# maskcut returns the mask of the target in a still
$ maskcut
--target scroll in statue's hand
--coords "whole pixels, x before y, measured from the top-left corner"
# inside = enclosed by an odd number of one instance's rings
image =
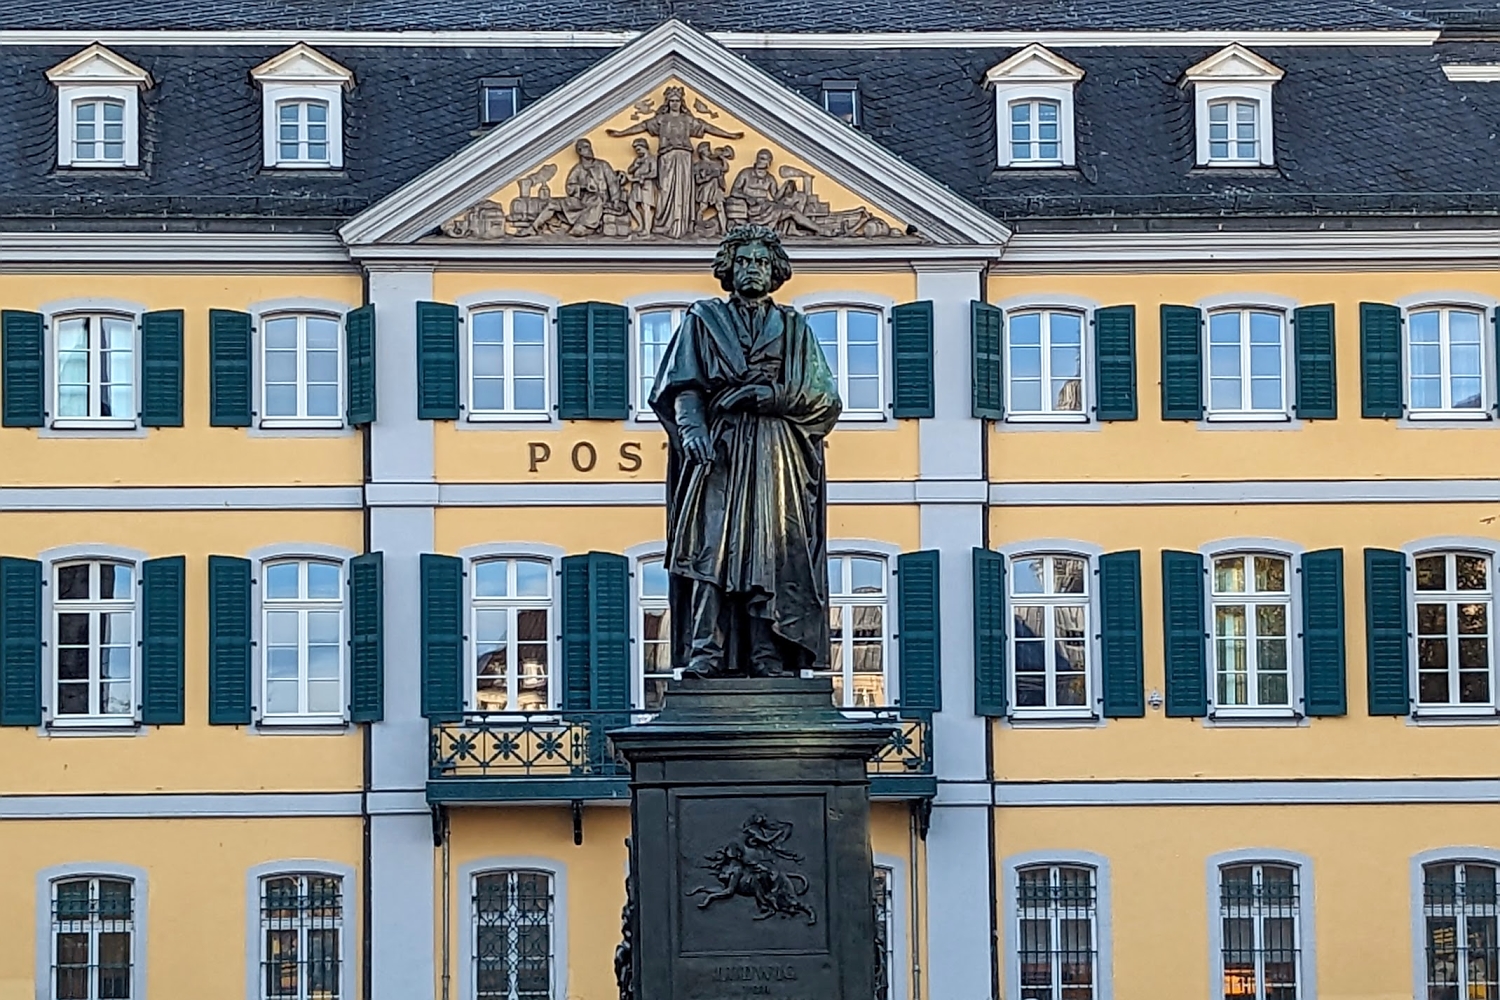
[[[760,414],[770,414],[775,412],[775,391],[771,386],[759,384],[740,385],[724,393],[718,401],[718,407],[724,412],[748,412]]]

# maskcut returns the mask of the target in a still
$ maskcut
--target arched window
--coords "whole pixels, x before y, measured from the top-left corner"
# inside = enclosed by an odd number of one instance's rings
[[[1486,391],[1483,312],[1474,309],[1442,307],[1412,310],[1407,316],[1406,326],[1409,380],[1409,406],[1413,415],[1442,413],[1446,411],[1462,414],[1481,414],[1485,411]]]
[[[1016,961],[1021,1000],[1093,1000],[1099,995],[1096,869],[1088,866],[1069,864],[1040,864],[1023,867],[1016,871]]]
[[[262,716],[267,719],[315,718],[341,722],[344,709],[344,589],[342,564],[326,560],[294,559],[273,561],[264,565],[262,590],[263,640]]]
[[[554,1000],[555,963],[553,878],[549,872],[525,869],[483,871],[474,876],[472,906],[473,982],[473,1000]]]
[[[121,100],[97,98],[85,98],[73,102],[73,153],[71,166],[119,166],[126,164],[126,128],[125,124],[126,104]]]
[[[1427,1000],[1463,1000],[1500,995],[1500,954],[1497,950],[1497,918],[1496,865],[1471,861],[1445,861],[1423,865],[1422,908],[1423,955]]]
[[[51,941],[52,953],[51,1000],[132,1000],[137,961],[136,890],[134,880],[118,877],[88,876],[55,880],[51,884]]]
[[[845,416],[884,416],[883,316],[879,311],[867,308],[841,307],[807,311],[808,323],[821,346],[836,381]]]
[[[635,407],[638,418],[654,419],[655,415],[650,409],[648,402],[655,383],[656,376],[672,334],[681,323],[685,310],[681,307],[659,307],[638,311],[636,318],[636,390]]]
[[[548,414],[549,399],[547,346],[547,315],[540,310],[506,307],[472,312],[468,317],[470,389],[468,411],[471,418],[545,418]]]
[[[1075,311],[1038,310],[1010,314],[1006,325],[1008,396],[1007,413],[1049,415],[1055,414],[1084,415],[1083,370],[1083,316]]]
[[[323,314],[277,314],[266,317],[261,323],[263,388],[261,416],[268,423],[280,422],[336,425],[342,422],[341,381],[341,323],[337,317]]]
[[[1287,410],[1285,368],[1284,316],[1281,312],[1262,309],[1237,309],[1212,312],[1208,319],[1208,340],[1209,412],[1214,415],[1233,414],[1284,414]]]
[[[873,869],[874,878],[872,892],[874,904],[874,920],[876,939],[877,967],[875,1000],[891,1000],[896,952],[894,898],[895,871],[891,866],[876,864]]]
[[[1086,714],[1092,709],[1092,692],[1089,613],[1089,563],[1085,556],[1068,554],[1031,554],[1013,557],[1008,575],[1012,605],[1011,649],[1011,702],[1017,715],[1072,711]]]
[[[1211,595],[1216,708],[1292,708],[1293,690],[1290,671],[1291,597],[1288,559],[1282,555],[1262,553],[1232,553],[1213,557]]]
[[[651,711],[661,709],[668,683],[674,676],[671,660],[670,635],[670,612],[668,604],[668,576],[662,559],[642,560],[638,565],[637,586],[639,667],[641,678],[640,706]]]
[[[1482,553],[1432,552],[1416,555],[1414,563],[1417,704],[1419,708],[1468,710],[1495,705],[1492,628],[1493,587],[1490,556]]]
[[[1208,138],[1210,163],[1239,163],[1256,164],[1260,162],[1258,117],[1258,101],[1241,99],[1212,100],[1208,104]]]
[[[1280,863],[1245,863],[1224,865],[1219,868],[1220,970],[1224,1000],[1299,1000],[1302,984],[1301,966],[1302,938],[1299,870],[1296,865]]]
[[[320,873],[280,873],[260,878],[260,1000],[339,1000],[342,996],[342,963],[344,920],[343,879],[336,875]]]
[[[889,600],[887,560],[879,556],[849,554],[828,556],[830,611],[830,662],[826,675],[832,677],[835,703],[845,707],[873,707],[889,704],[887,669],[888,662]]]
[[[329,161],[329,102],[318,100],[300,99],[280,101],[276,104],[277,122],[277,158],[280,165],[297,165],[326,166]]]
[[[99,560],[62,562],[54,566],[53,631],[55,694],[52,713],[55,721],[128,721],[133,719],[138,698],[136,688],[136,572],[133,564]]]
[[[1009,126],[1012,162],[1019,165],[1063,165],[1060,128],[1061,104],[1056,100],[1033,99],[1016,101],[1010,104]]]
[[[476,711],[536,711],[551,707],[552,567],[545,561],[517,557],[479,561],[472,566],[472,632],[474,648],[473,706]]]
[[[52,412],[54,422],[63,427],[73,422],[96,421],[115,423],[133,423],[138,415],[134,388],[136,379],[135,342],[137,324],[134,317],[106,314],[69,314],[53,319],[55,374],[55,405]]]

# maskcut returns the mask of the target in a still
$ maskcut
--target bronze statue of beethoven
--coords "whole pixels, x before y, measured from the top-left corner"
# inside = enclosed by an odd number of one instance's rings
[[[763,225],[734,227],[721,241],[713,271],[730,298],[699,300],[689,308],[667,347],[649,402],[669,436],[666,565],[668,571],[673,666],[689,676],[779,676],[826,665],[829,635],[826,559],[826,470],[823,443],[842,410],[834,378],[804,315],[770,298],[791,275],[791,264],[776,232]]]

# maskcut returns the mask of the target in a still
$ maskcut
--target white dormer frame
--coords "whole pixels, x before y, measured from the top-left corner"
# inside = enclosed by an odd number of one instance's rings
[[[305,43],[299,43],[252,69],[251,76],[262,89],[263,163],[265,167],[291,169],[338,169],[343,167],[343,133],[342,94],[354,86],[354,75],[350,70]],[[326,162],[316,163],[300,160],[281,160],[278,138],[278,106],[284,102],[298,100],[322,101],[328,106],[328,158]]]
[[[1185,71],[1184,84],[1193,87],[1195,104],[1196,165],[1207,167],[1241,167],[1270,166],[1274,165],[1272,94],[1273,86],[1284,77],[1284,71],[1238,43],[1232,43]],[[1237,157],[1214,159],[1210,156],[1210,104],[1222,100],[1236,100],[1256,104],[1257,156],[1251,160]]]
[[[57,149],[58,165],[62,167],[97,169],[135,168],[139,166],[139,93],[154,84],[147,71],[96,42],[48,70],[45,76],[57,89]],[[77,105],[102,100],[123,102],[123,160],[77,159],[74,147],[76,125],[74,116]]]
[[[1084,75],[1083,70],[1039,44],[1032,43],[987,71],[985,81],[994,86],[996,101],[997,161],[1000,168],[1072,167],[1076,163],[1074,117],[1074,89]],[[1010,105],[1025,100],[1051,100],[1059,103],[1059,160],[1034,162],[1012,159]]]

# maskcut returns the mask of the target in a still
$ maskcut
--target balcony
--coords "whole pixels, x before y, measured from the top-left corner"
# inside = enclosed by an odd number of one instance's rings
[[[432,723],[430,734],[430,760],[427,796],[430,803],[456,803],[629,800],[629,767],[605,735],[607,731],[651,718],[646,712],[570,711],[471,714],[458,721]],[[931,713],[906,713],[885,707],[859,711],[858,715],[896,727],[887,745],[869,765],[872,797],[882,799],[928,799],[935,794]]]

